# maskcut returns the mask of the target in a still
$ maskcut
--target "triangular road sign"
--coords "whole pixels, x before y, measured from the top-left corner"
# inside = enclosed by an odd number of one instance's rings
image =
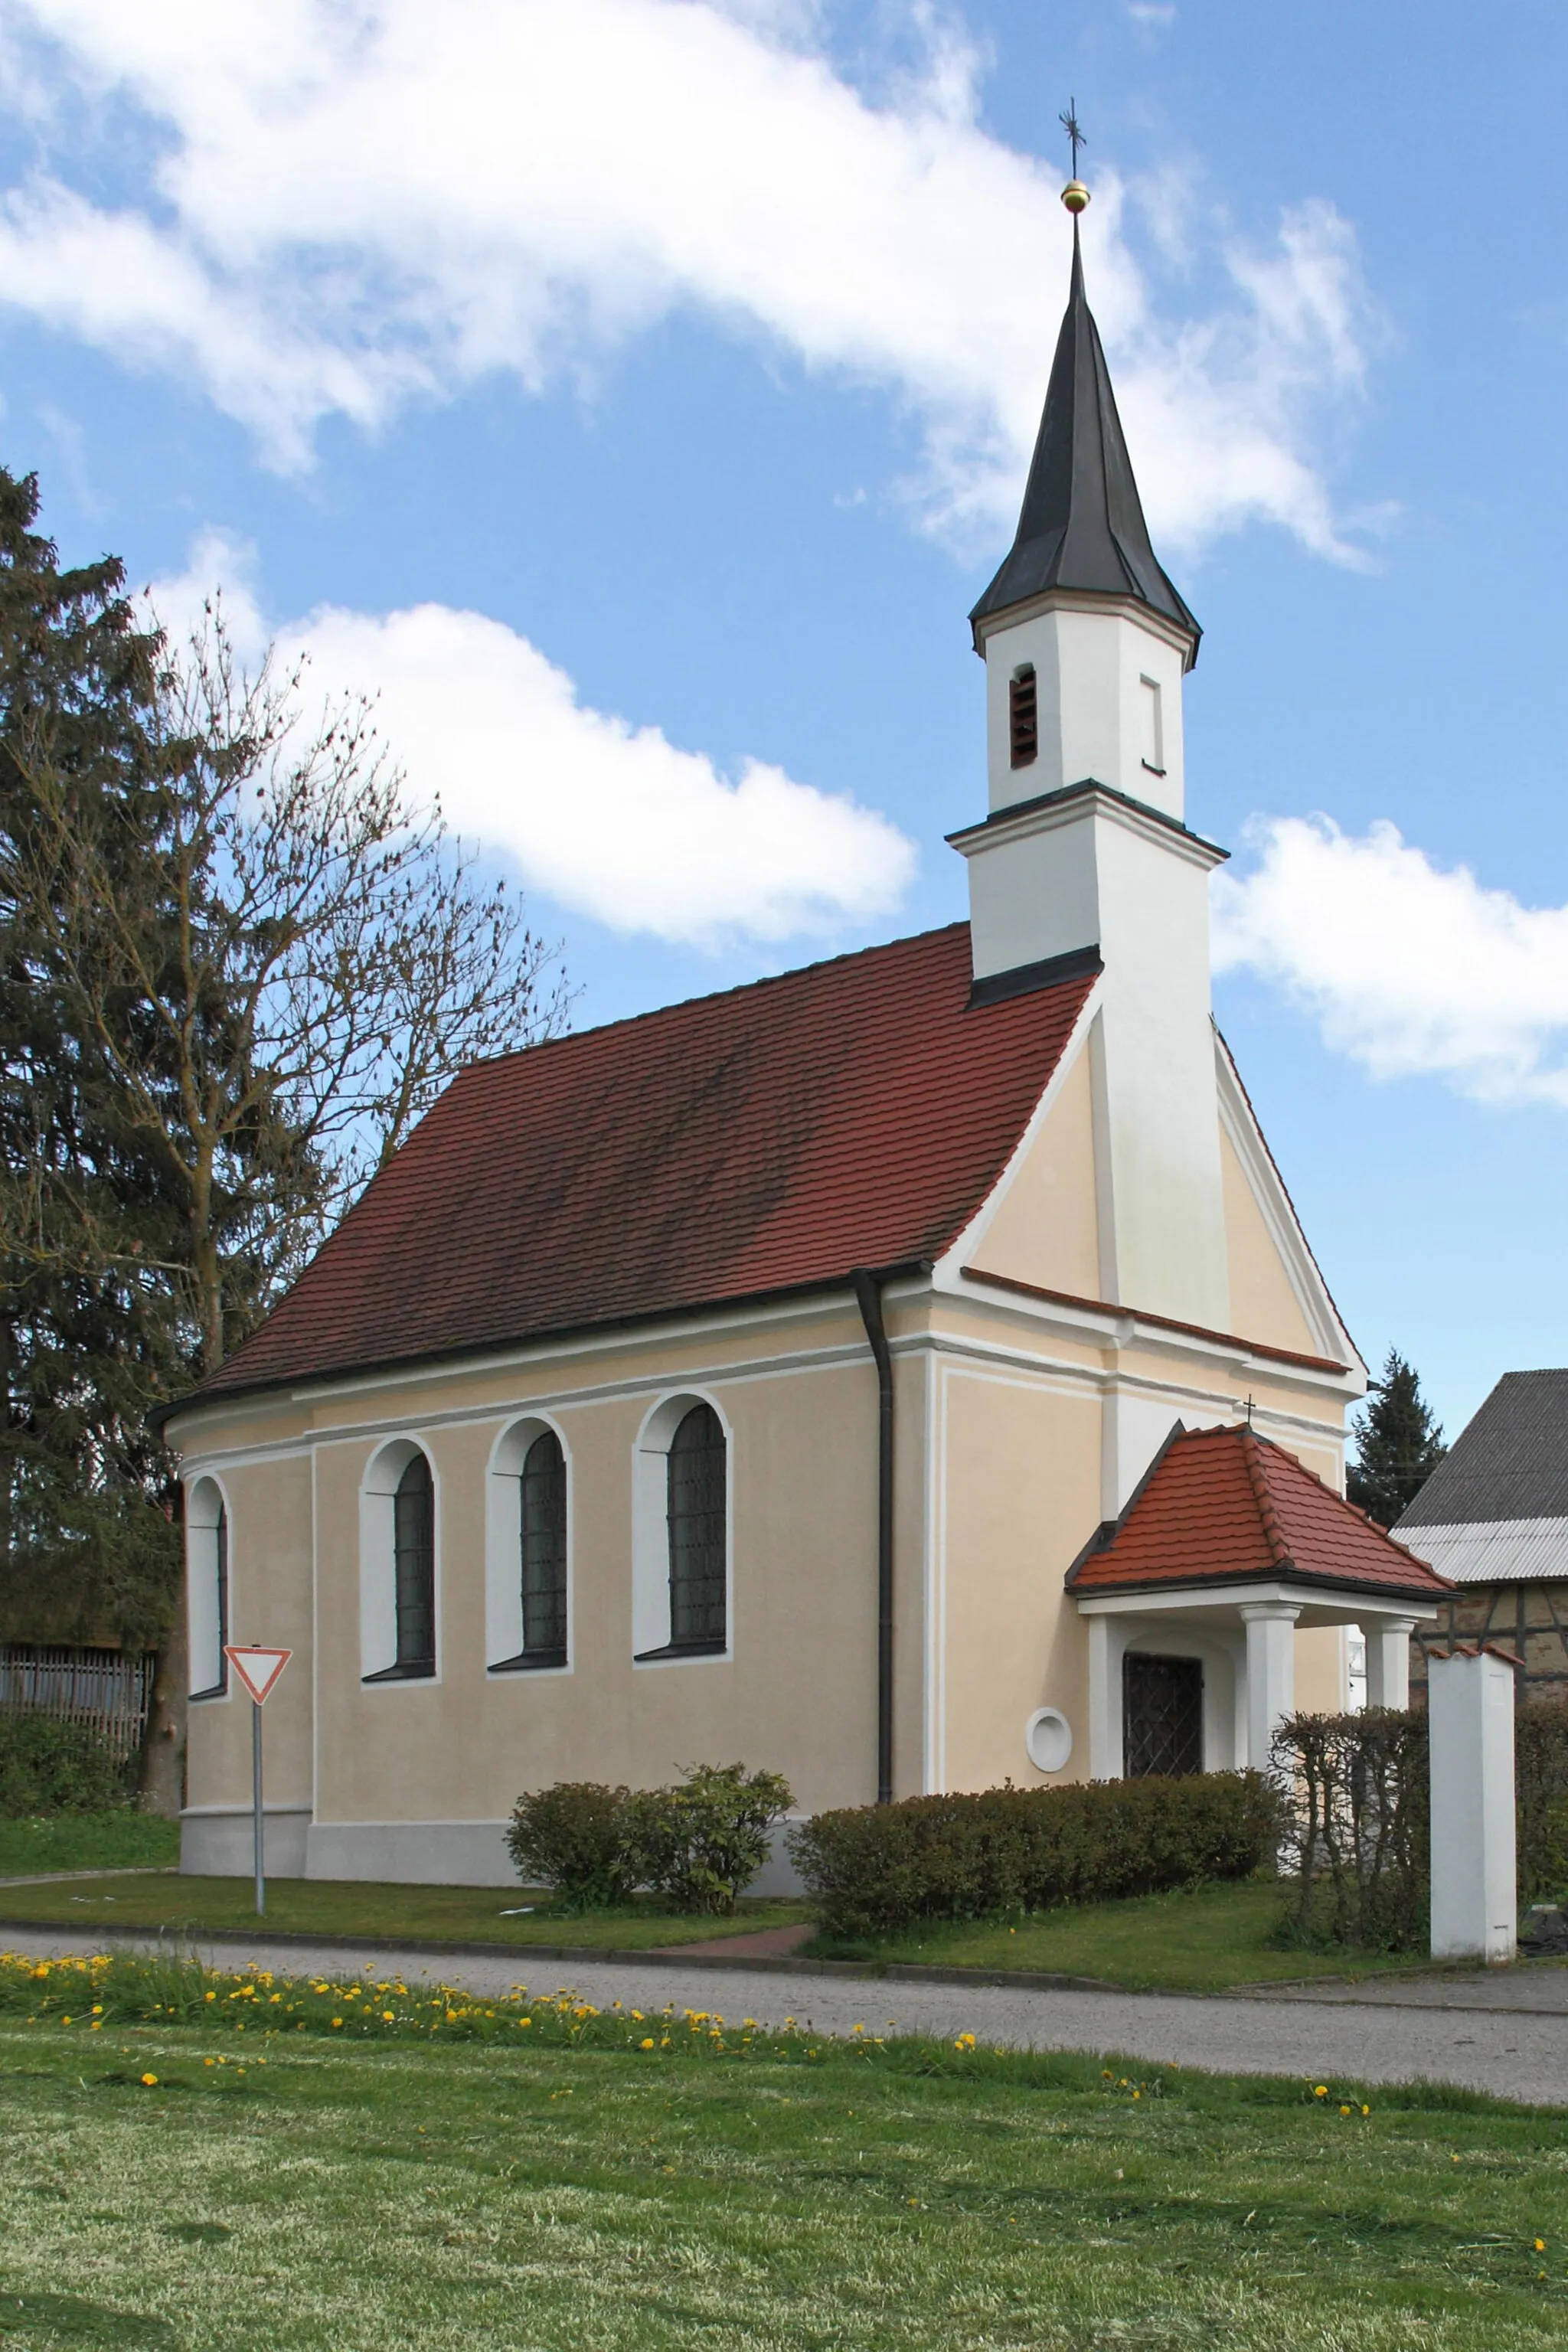
[[[225,1654],[258,1706],[264,1703],[292,1655],[289,1649],[225,1644]]]

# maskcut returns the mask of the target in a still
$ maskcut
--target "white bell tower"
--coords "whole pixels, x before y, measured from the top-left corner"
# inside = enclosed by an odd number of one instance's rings
[[[1063,194],[1075,223],[1071,287],[1014,547],[971,616],[975,648],[986,663],[988,815],[949,838],[968,862],[975,1000],[1020,992],[1098,959],[1102,970],[1092,1044],[1101,1214],[1101,1293],[1108,1301],[1224,1331],[1229,1312],[1209,961],[1207,875],[1226,854],[1185,826],[1183,690],[1202,632],[1152,549],[1097,330],[1085,296],[1078,220],[1089,194],[1075,179]]]

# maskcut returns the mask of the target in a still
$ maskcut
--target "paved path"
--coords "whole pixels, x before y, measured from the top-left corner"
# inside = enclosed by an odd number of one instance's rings
[[[826,2036],[848,2034],[858,2023],[870,2032],[975,2033],[985,2042],[1037,2050],[1074,2050],[1212,2070],[1375,2084],[1430,2078],[1531,2103],[1568,2106],[1568,1972],[1527,1970],[1499,1977],[1418,1981],[1368,1996],[1363,1988],[1320,1987],[1310,1992],[1205,1998],[1031,1990],[980,1984],[950,1986],[743,1969],[721,1970],[679,1962],[539,1962],[530,1975],[525,1953],[456,1958],[353,1946],[307,1948],[259,1937],[197,1939],[194,1948],[217,1967],[248,1963],[287,1973],[356,1973],[453,1982],[485,1995],[505,1993],[522,1978],[538,1992],[569,1986],[602,2007],[616,2000],[651,2011],[668,2004],[777,2022],[791,2015]],[[5,1942],[43,1958],[84,1948],[84,1935],[32,1928],[6,1931]],[[1510,1988],[1522,1992],[1539,1983],[1553,1985],[1555,2005],[1500,2005]],[[100,1931],[94,1943],[146,1948],[156,1939]]]

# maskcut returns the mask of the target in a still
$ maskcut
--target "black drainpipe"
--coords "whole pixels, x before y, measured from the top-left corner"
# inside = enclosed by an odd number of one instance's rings
[[[877,1369],[879,1395],[878,1500],[878,1804],[892,1801],[893,1663],[893,1464],[894,1405],[892,1370],[882,1310],[880,1286],[867,1269],[855,1269],[851,1279]]]

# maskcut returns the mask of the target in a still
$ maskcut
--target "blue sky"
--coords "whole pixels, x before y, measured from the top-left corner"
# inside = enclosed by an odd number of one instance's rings
[[[1187,705],[1190,821],[1237,851],[1219,915],[1218,1010],[1330,1280],[1368,1359],[1399,1345],[1455,1429],[1503,1369],[1568,1359],[1568,1276],[1560,1238],[1568,1113],[1568,858],[1563,819],[1568,299],[1560,117],[1568,29],[1547,6],[1242,5],[1242,0],[973,0],[963,8],[787,0],[0,0],[0,455],[42,475],[47,523],[70,558],[115,549],[176,620],[218,579],[241,637],[308,646],[320,685],[374,688],[410,774],[526,884],[538,927],[561,939],[586,1024],[962,914],[963,870],[941,837],[984,804],[980,680],[963,615],[1005,546],[1066,287],[1058,110],[1073,93],[1089,133],[1087,265],[1157,547],[1206,629]]]

